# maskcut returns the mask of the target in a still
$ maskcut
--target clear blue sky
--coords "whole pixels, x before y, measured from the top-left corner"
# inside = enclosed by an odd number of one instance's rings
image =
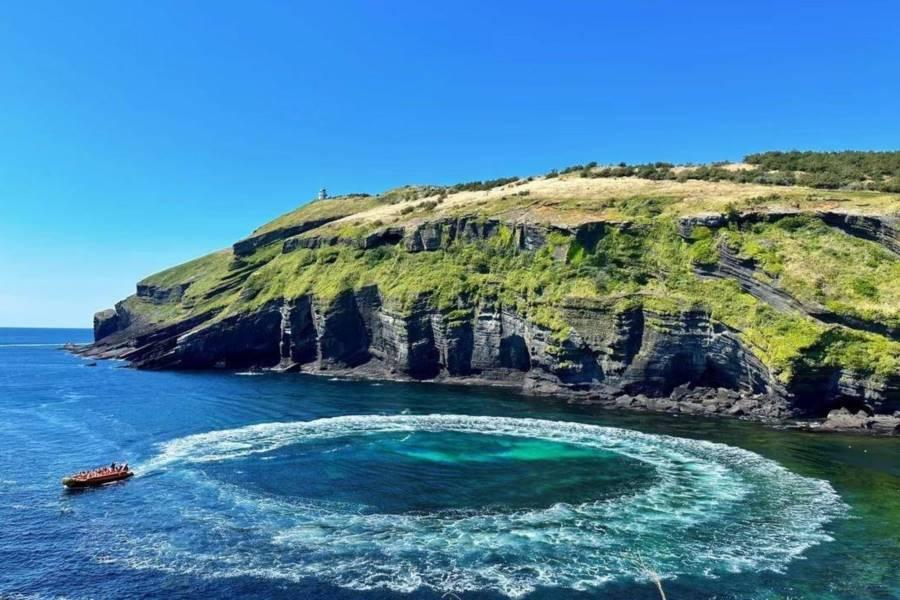
[[[4,2],[0,8],[0,326],[89,326],[92,313],[131,293],[137,280],[155,271],[230,244],[261,223],[309,199],[323,184],[333,192],[378,191],[406,183],[439,183],[537,173],[578,162],[701,161],[739,158],[749,152],[770,149],[895,149],[900,147],[900,5],[896,2],[641,2],[622,2],[268,2]]]

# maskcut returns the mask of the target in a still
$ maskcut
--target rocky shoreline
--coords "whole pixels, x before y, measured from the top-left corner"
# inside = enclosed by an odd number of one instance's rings
[[[391,370],[376,360],[354,367],[320,369],[312,365],[264,368],[250,367],[253,372],[282,374],[299,373],[324,377],[336,377],[354,380],[434,383],[447,385],[492,387],[503,388],[530,397],[541,397],[598,409],[748,420],[772,427],[824,433],[841,433],[886,436],[900,435],[900,410],[891,415],[874,413],[864,408],[857,411],[841,408],[832,410],[823,418],[799,418],[787,401],[758,393],[750,394],[730,389],[681,384],[665,396],[650,396],[643,394],[604,394],[598,391],[578,391],[567,389],[549,389],[523,385],[526,378],[519,372],[493,373],[491,377],[475,376],[459,377],[439,376],[426,380],[416,379]],[[92,345],[67,345],[63,349],[80,356],[105,360],[120,359],[121,351],[103,351]]]

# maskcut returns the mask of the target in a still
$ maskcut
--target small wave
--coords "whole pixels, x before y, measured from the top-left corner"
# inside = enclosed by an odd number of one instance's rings
[[[235,372],[234,374],[238,376],[255,376],[264,375],[264,373],[260,371],[246,371],[242,372]]]
[[[319,578],[347,588],[362,590],[382,588],[405,593],[422,587],[444,592],[492,591],[517,598],[543,586],[585,590],[618,578],[643,579],[647,565],[667,578],[686,574],[709,577],[728,572],[779,571],[813,545],[831,540],[824,526],[847,510],[829,483],[800,476],[752,452],[721,444],[584,424],[519,418],[448,415],[368,415],[336,417],[304,422],[260,424],[187,436],[164,443],[145,468],[200,472],[191,466],[232,460],[307,442],[376,433],[448,432],[531,438],[617,453],[652,466],[656,476],[652,485],[630,495],[575,504],[560,502],[544,508],[507,511],[439,511],[421,514],[383,514],[307,501],[278,500],[213,481],[221,507],[191,510],[189,522],[216,552],[197,553],[174,538],[127,553],[130,561],[213,576],[243,575],[290,579]]]

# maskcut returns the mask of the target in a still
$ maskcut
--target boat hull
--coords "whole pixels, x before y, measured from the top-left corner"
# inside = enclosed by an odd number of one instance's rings
[[[62,484],[68,488],[79,488],[94,487],[104,485],[108,483],[125,480],[133,476],[133,472],[129,471],[124,473],[118,473],[85,479],[69,477],[63,478]]]

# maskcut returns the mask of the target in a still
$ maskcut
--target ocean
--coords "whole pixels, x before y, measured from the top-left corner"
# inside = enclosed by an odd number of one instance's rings
[[[659,599],[658,578],[669,599],[900,599],[900,439],[816,434],[770,428],[736,420],[609,412],[496,389],[257,373],[137,371],[120,362],[87,360],[61,350],[63,342],[88,343],[90,330],[0,329],[0,598],[552,598]],[[130,480],[90,490],[68,491],[59,482],[66,473],[126,460],[137,474]]]

